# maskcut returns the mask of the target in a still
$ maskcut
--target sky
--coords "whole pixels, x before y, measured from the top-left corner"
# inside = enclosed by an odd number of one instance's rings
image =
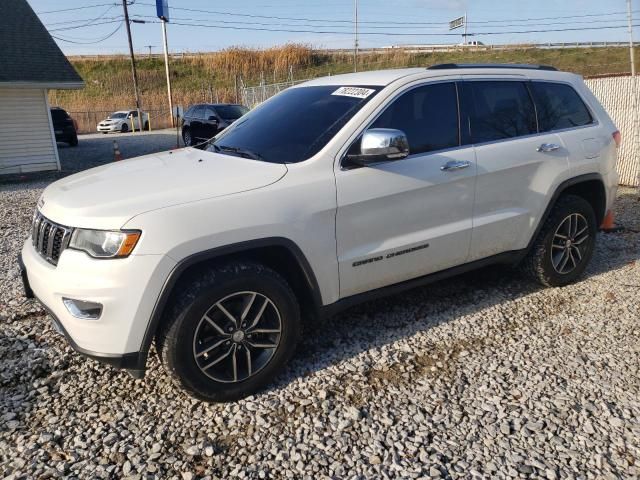
[[[447,21],[467,13],[469,33],[476,33],[470,39],[488,44],[593,41],[628,41],[624,0],[357,0],[361,49],[406,44],[453,44],[462,42],[462,29],[449,31]],[[307,44],[319,48],[353,48],[354,0],[236,0],[232,1],[192,0],[168,0],[171,20],[167,26],[169,48],[170,52],[194,52],[213,51],[232,46],[266,48],[291,42]],[[122,3],[116,0],[27,0],[67,55],[124,53],[128,52],[126,33],[122,20]],[[135,52],[162,52],[161,24],[157,23],[155,0],[130,0],[130,18],[154,23],[133,23],[131,27]],[[632,0],[635,21],[640,31],[640,0]],[[593,27],[599,30],[579,30]],[[558,30],[542,32],[534,30]],[[296,30],[286,32],[273,30]]]

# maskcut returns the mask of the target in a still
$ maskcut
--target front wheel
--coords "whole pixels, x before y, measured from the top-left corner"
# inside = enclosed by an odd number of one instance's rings
[[[188,147],[192,146],[192,143],[193,141],[191,133],[189,129],[184,129],[182,134],[184,143],[186,147]]]
[[[270,382],[292,356],[301,332],[299,307],[295,296],[287,283],[279,274],[263,265],[245,262],[226,265],[207,272],[184,287],[171,303],[156,341],[156,345],[162,361],[175,383],[195,397],[208,401],[219,402],[236,400],[256,392]]]
[[[576,280],[586,269],[594,251],[597,229],[596,216],[591,204],[581,197],[573,195],[563,195],[557,202],[544,224],[523,264],[525,271],[535,280],[545,286],[563,286]]]
[[[129,128],[127,123],[123,123],[121,127],[121,133],[127,133],[129,129]]]

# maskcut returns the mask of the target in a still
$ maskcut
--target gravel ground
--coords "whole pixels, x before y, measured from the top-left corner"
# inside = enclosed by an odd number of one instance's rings
[[[38,172],[27,174],[4,175],[0,177],[0,184],[22,183],[26,180],[37,181],[50,181],[80,171],[114,161],[113,140],[117,141],[123,159],[125,159],[172,149],[176,147],[177,138],[175,129],[161,129],[150,132],[136,133],[116,133],[104,134],[100,133],[79,135],[79,144],[75,147],[71,147],[64,143],[58,143],[58,150],[61,166],[61,172]],[[180,138],[180,147],[184,146]]]
[[[621,233],[599,235],[597,251],[585,278],[577,284],[557,289],[541,289],[507,269],[487,269],[352,309],[320,325],[309,328],[297,357],[268,391],[236,403],[211,405],[198,402],[172,387],[153,354],[147,377],[141,381],[80,357],[53,330],[42,308],[23,297],[15,259],[28,228],[34,206],[44,181],[0,188],[0,268],[4,273],[0,281],[0,477],[15,478],[79,477],[84,478],[481,478],[640,478],[640,218],[636,190],[620,189],[617,205],[618,221],[627,228]]]
[[[141,133],[116,133],[104,134],[100,133],[80,135],[78,147],[71,147],[62,143],[58,143],[58,148],[63,174],[79,171],[113,161],[114,156],[113,149],[113,140],[117,141],[119,148],[124,159],[176,148],[176,129],[163,129]]]

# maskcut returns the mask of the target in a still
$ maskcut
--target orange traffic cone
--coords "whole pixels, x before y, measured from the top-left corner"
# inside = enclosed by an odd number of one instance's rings
[[[114,161],[118,161],[123,160],[119,147],[116,141],[114,139],[113,143],[114,155]]]
[[[609,210],[605,216],[601,226],[601,230],[608,233],[613,232],[619,231],[623,228],[615,226],[615,216],[613,210]]]

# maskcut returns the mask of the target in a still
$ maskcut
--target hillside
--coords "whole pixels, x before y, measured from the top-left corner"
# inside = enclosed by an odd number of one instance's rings
[[[240,81],[249,86],[259,84],[262,77],[266,83],[286,81],[292,73],[295,80],[353,71],[353,57],[347,53],[330,53],[302,45],[287,45],[282,47],[263,50],[233,48],[214,53],[196,54],[171,58],[171,73],[174,103],[186,106],[198,101],[236,101],[235,85]],[[359,70],[366,70],[415,66],[426,66],[437,63],[462,62],[534,63],[547,64],[586,76],[627,73],[630,69],[628,49],[614,48],[532,49],[441,52],[431,53],[408,53],[403,51],[364,53],[359,58]],[[72,57],[71,61],[86,82],[86,89],[79,91],[51,91],[51,104],[66,108],[80,122],[82,131],[92,130],[106,112],[133,106],[134,101],[129,58],[124,56],[86,59]],[[138,74],[143,107],[154,113],[153,126],[164,126],[168,121],[164,63],[162,58],[150,58],[140,55],[138,59]]]

